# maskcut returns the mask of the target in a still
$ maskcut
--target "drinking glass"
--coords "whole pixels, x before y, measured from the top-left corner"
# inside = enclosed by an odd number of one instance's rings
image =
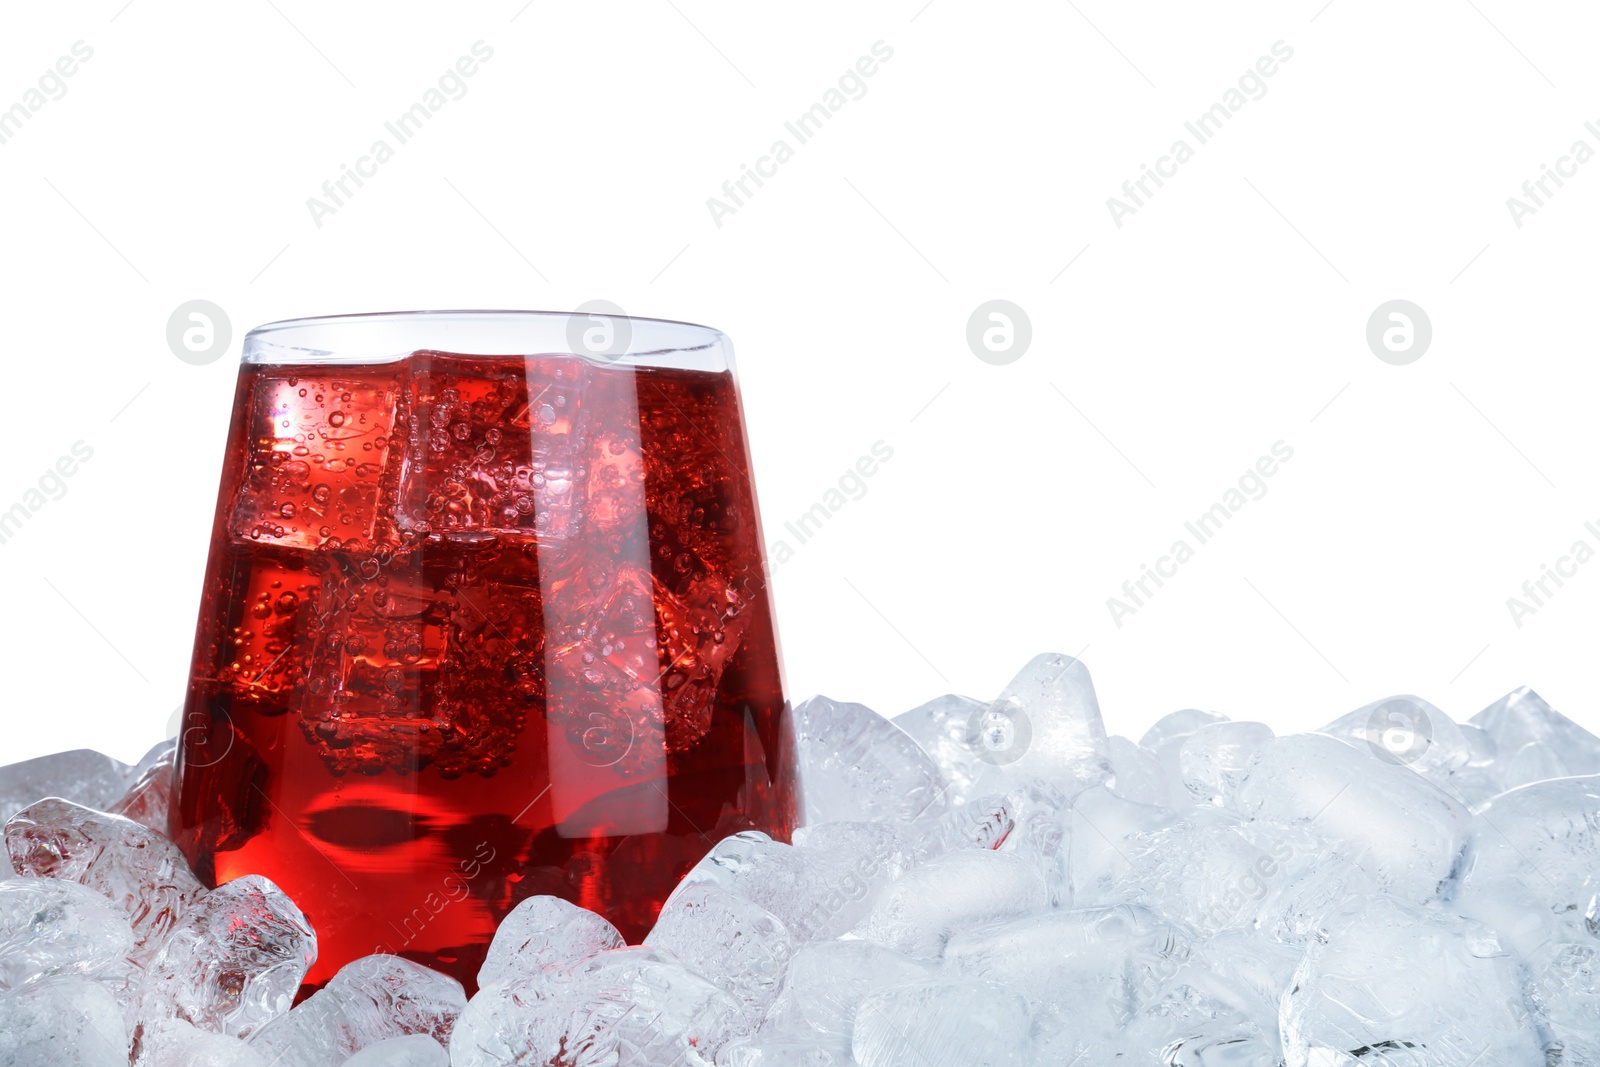
[[[528,896],[550,893],[602,914],[637,943],[680,878],[724,835],[754,828],[786,841],[796,812],[794,756],[744,428],[728,339],[708,327],[659,320],[538,312],[418,312],[295,320],[258,327],[245,340],[224,460],[184,713],[172,834],[208,885],[255,873],[271,878],[297,901],[318,932],[320,952],[303,993],[319,986],[348,961],[375,952],[396,953],[455,976],[471,989],[498,920]]]

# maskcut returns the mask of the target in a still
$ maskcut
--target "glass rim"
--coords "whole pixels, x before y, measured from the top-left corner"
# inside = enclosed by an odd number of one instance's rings
[[[603,307],[566,311],[523,309],[424,309],[311,316],[272,321],[250,329],[244,340],[240,361],[245,364],[304,363],[380,363],[400,360],[417,351],[432,350],[474,355],[571,355],[601,363],[664,365],[709,369],[732,369],[732,346],[727,336],[715,328],[686,321],[629,315]],[[591,329],[604,325],[605,345],[596,344]]]

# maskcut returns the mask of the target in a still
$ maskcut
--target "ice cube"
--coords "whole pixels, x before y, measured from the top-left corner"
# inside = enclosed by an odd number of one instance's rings
[[[1166,773],[1154,753],[1119,735],[1109,736],[1107,747],[1113,775],[1107,786],[1119,796],[1138,803],[1155,806],[1167,806],[1171,801]]]
[[[1095,1040],[1110,1041],[1178,969],[1189,951],[1189,943],[1178,931],[1144,908],[1117,906],[1059,911],[964,930],[954,935],[944,950],[947,967],[955,973],[1019,992],[1027,1001],[1035,1021],[1043,1057],[1067,1064],[1082,1045]]]
[[[1365,746],[1380,759],[1408,766],[1441,785],[1447,785],[1455,773],[1470,763],[1471,751],[1457,724],[1445,713],[1427,701],[1413,695],[1400,695],[1371,703],[1336,720],[1317,731],[1357,745]]]
[[[0,993],[0,1063],[10,1067],[127,1067],[129,1060],[129,1042],[124,1020],[114,996],[104,985],[86,977],[64,976],[30,984],[20,989]]]
[[[948,804],[945,786],[933,761],[908,734],[864,705],[838,702],[819,696],[806,701],[794,710],[804,804],[803,823],[885,820],[911,821],[931,810],[942,811]]]
[[[781,921],[761,907],[723,888],[710,884],[690,886],[670,897],[644,944],[670,954],[707,977],[742,1005],[746,1030],[755,1029],[776,997],[785,969],[797,946]]]
[[[135,1067],[270,1067],[267,1060],[249,1045],[239,1038],[198,1028],[189,1023],[176,1019],[163,1019],[145,1026],[138,1042],[138,1055],[134,1062]]]
[[[346,1061],[343,1067],[449,1067],[449,1056],[445,1048],[428,1035],[416,1034],[387,1039],[369,1046]]]
[[[1172,987],[1187,986],[1199,994],[1245,1018],[1256,1021],[1273,1040],[1276,1050],[1277,1020],[1282,994],[1291,987],[1294,974],[1304,955],[1303,949],[1257,936],[1251,931],[1224,934],[1194,945],[1171,980]]]
[[[1600,888],[1600,775],[1555,779],[1526,785],[1498,796],[1478,814],[1455,902],[1463,911],[1493,926],[1524,952],[1551,936],[1567,942],[1594,935],[1586,915]]]
[[[1132,880],[1135,848],[1130,839],[1173,824],[1175,816],[1166,809],[1140,804],[1117,795],[1104,786],[1087,789],[1075,798],[1068,814],[1068,871],[1070,878],[1070,896],[1074,903],[1083,906],[1120,903],[1118,888]]]
[[[1016,828],[1016,820],[1012,810],[1013,802],[1002,795],[984,795],[969,799],[959,807],[955,807],[934,819],[923,819],[918,826],[920,840],[913,851],[916,856],[925,857],[960,848],[996,849],[1004,845]],[[853,825],[849,824],[819,824],[825,826]],[[808,836],[805,843],[811,844],[813,839]]]
[[[588,393],[598,386],[592,368],[580,358],[530,357],[520,364],[424,350],[411,355],[412,374],[400,394],[400,420],[405,429],[405,462],[398,495],[400,528],[424,533],[471,529],[536,534],[543,544],[554,545],[570,540],[581,530],[584,517],[584,465],[595,429],[588,411]]]
[[[480,990],[462,1015],[449,1045],[453,1067],[494,1067],[514,1063],[601,1063],[618,1067],[711,1067],[720,1046],[745,1026],[739,1005],[711,982],[672,957],[648,946],[608,951],[584,962]]]
[[[1195,709],[1186,709],[1163,716],[1140,738],[1139,747],[1153,757],[1160,768],[1162,781],[1167,791],[1167,799],[1139,800],[1145,803],[1159,803],[1163,806],[1178,807],[1191,800],[1182,783],[1182,774],[1179,759],[1183,742],[1193,733],[1207,725],[1229,721],[1226,716]]]
[[[866,940],[824,941],[802,947],[790,961],[783,987],[759,1036],[821,1046],[848,1057],[857,1010],[868,994],[898,986],[932,979],[939,973],[935,962],[919,960]]]
[[[147,970],[142,992],[146,1020],[170,1015],[204,1030],[243,1039],[290,1008],[295,995],[317,953],[316,937],[300,910],[281,889],[264,877],[250,875],[219,886],[187,910]]]
[[[1167,991],[1161,998],[1138,1014],[1117,1041],[1119,1059],[1128,1063],[1240,1067],[1278,1067],[1283,1062],[1274,1018],[1252,1018],[1191,988],[1180,984]],[[1105,1050],[1093,1047],[1080,1056],[1083,1067],[1104,1062]],[[1359,1061],[1326,1061],[1326,1067]],[[1384,1064],[1384,1060],[1367,1060],[1374,1064]]]
[[[1494,740],[1497,756],[1494,765],[1501,791],[1550,778],[1600,774],[1600,739],[1553,709],[1534,691],[1525,687],[1517,689],[1473,717],[1470,722],[1484,730]]]
[[[21,874],[75,881],[109,898],[127,913],[137,940],[132,958],[142,962],[152,957],[182,916],[205,892],[176,846],[162,836],[131,820],[55,799],[42,800],[16,814],[5,826],[6,846],[14,866]]]
[[[1272,850],[1276,858],[1288,853],[1288,858],[1282,865],[1283,876],[1272,880],[1258,910],[1255,928],[1272,941],[1289,946],[1302,946],[1314,939],[1325,938],[1329,921],[1362,900],[1382,892],[1377,877],[1334,850],[1330,850],[1313,832],[1305,831],[1283,835]]]
[[[617,751],[595,751],[589,761],[609,766],[624,758],[623,769],[647,754],[659,763],[663,751],[686,751],[710,730],[715,691],[750,622],[749,601],[723,574],[674,541],[670,530],[663,525],[653,535],[656,551],[683,570],[673,582],[651,570],[646,549],[640,548],[636,557],[617,559],[604,552],[583,556],[578,574],[547,601],[542,621],[549,627],[551,716],[568,725],[570,740],[590,744],[602,732]]]
[[[1293,853],[1268,851],[1275,846],[1264,835],[1226,812],[1197,807],[1179,822],[1126,834],[1117,848],[1127,862],[1117,867],[1110,887],[1096,903],[1127,902],[1144,904],[1171,921],[1205,938],[1230,930],[1240,930],[1253,924],[1263,898],[1271,889],[1287,880],[1284,864]]]
[[[1179,746],[1178,767],[1182,782],[1189,796],[1203,803],[1226,806],[1230,801],[1251,759],[1259,748],[1275,736],[1270,727],[1255,722],[1223,722],[1205,725],[1184,739]]]
[[[884,887],[900,872],[904,857],[902,837],[892,827],[880,832],[853,834],[849,846],[836,835],[830,849],[815,849],[781,844],[756,831],[745,831],[723,839],[686,875],[677,892],[696,884],[714,883],[775,914],[797,941],[805,942],[837,937],[851,929],[868,913]]]
[[[88,748],[51,754],[0,768],[0,821],[6,820],[24,808],[46,797],[57,797],[103,811],[121,795],[127,787],[128,766]]]
[[[386,473],[398,461],[396,403],[406,376],[405,364],[396,363],[393,378],[379,384],[372,377],[346,378],[334,365],[308,375],[302,367],[283,373],[269,369],[256,378],[247,408],[251,422],[247,432],[245,468],[228,522],[235,539],[308,550],[336,542],[348,547],[392,541],[392,532],[381,501]]]
[[[331,568],[331,561],[299,549],[263,550],[236,582],[244,587],[245,613],[231,629],[223,630],[210,653],[217,683],[228,690],[232,715],[245,709],[269,716],[300,713],[305,702],[307,677],[311,672],[315,642],[306,639],[308,634],[322,632],[318,608],[329,603],[332,589],[324,589],[322,571]],[[227,708],[211,707],[196,694],[184,709],[182,741],[187,753],[218,761],[230,750],[234,735]],[[330,587],[336,587],[336,579],[329,575]]]
[[[1377,876],[1381,887],[1404,901],[1419,904],[1436,898],[1452,876],[1466,841],[1471,816],[1462,804],[1408,768],[1319,733],[1281,737],[1264,745],[1257,753],[1237,791],[1237,809],[1248,818],[1271,827],[1313,829],[1337,851]]]
[[[971,697],[946,694],[893,718],[893,724],[906,732],[933,760],[947,788],[952,805],[959,805],[1003,779],[995,764],[983,758],[978,732],[981,718],[988,705]]]
[[[947,853],[907,872],[885,890],[865,922],[862,932],[870,939],[907,954],[925,958],[939,957],[951,935],[976,925],[1034,914],[1049,907],[1049,891],[1044,875],[1036,864],[1016,853],[971,850]]]
[[[1065,655],[1046,653],[1032,659],[980,716],[978,728],[980,757],[1006,771],[1015,781],[1040,777],[1060,789],[1069,799],[1086,788],[1105,782],[1111,775],[1106,736],[1088,671],[1081,662]]]
[[[282,1067],[340,1067],[347,1059],[368,1046],[393,1037],[423,1033],[445,1044],[467,1001],[461,985],[453,979],[399,957],[377,954],[348,963],[318,992],[286,1014],[278,1017],[257,1031],[249,1041],[256,1050]]]
[[[1183,709],[1164,716],[1148,729],[1139,742],[1140,746],[1155,754],[1159,754],[1180,743],[1190,735],[1206,725],[1228,721],[1226,716],[1197,709]]]
[[[852,1052],[859,1067],[1025,1067],[1033,1062],[1029,1012],[1022,996],[980,982],[953,980],[936,980],[892,988],[867,995],[858,1011],[852,1038]]]
[[[1393,1049],[1394,1062],[1417,1065],[1486,1063],[1502,1067],[1544,1067],[1546,1059],[1536,1028],[1523,1002],[1517,963],[1487,928],[1436,909],[1412,908],[1380,896],[1361,902],[1330,930],[1327,941],[1313,941],[1282,1000],[1280,1028],[1287,1067],[1312,1067],[1388,1059]]]
[[[1560,1058],[1551,1062],[1588,1067],[1600,1063],[1600,947],[1591,941],[1587,944],[1566,942],[1546,945],[1528,962],[1527,999],[1548,1039],[1547,1049],[1560,1048]]]
[[[748,1040],[733,1042],[724,1046],[719,1055],[718,1062],[721,1067],[855,1067],[848,1052],[840,1052],[825,1046],[800,1042],[778,1042]]]
[[[14,989],[31,982],[44,981],[66,975],[117,980],[126,977],[127,959],[135,940],[126,914],[103,896],[79,884],[58,879],[28,878],[0,881],[0,989]]]
[[[1004,813],[1015,825],[997,845],[997,850],[1019,855],[1032,861],[1045,877],[1050,906],[1059,906],[1070,891],[1066,838],[1071,805],[1063,792],[1050,783],[1040,779],[1030,779],[1017,784],[1004,799]]]
[[[522,901],[500,922],[478,975],[480,988],[536,974],[546,968],[574,964],[591,958],[604,951],[624,947],[625,941],[612,924],[600,916],[558,897],[535,896]]]
[[[175,790],[176,743],[168,741],[154,747],[128,777],[129,785],[125,793],[104,810],[113,814],[121,815],[164,835],[169,832],[169,816]]]

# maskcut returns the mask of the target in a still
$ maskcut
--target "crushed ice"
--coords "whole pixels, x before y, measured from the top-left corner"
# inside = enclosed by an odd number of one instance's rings
[[[294,903],[270,881],[252,875],[206,892],[160,833],[172,792],[173,748],[160,745],[135,769],[83,750],[0,768],[0,810],[13,877],[0,879],[0,1065],[182,1067],[673,1067],[972,1067],[1176,1065],[1187,1067],[1593,1067],[1600,1064],[1600,741],[1523,688],[1461,724],[1420,698],[1398,697],[1362,708],[1311,734],[1276,737],[1268,727],[1190,709],[1164,717],[1139,741],[1106,736],[1086,669],[1068,656],[1036,657],[992,703],[946,695],[889,721],[863,706],[816,697],[795,710],[804,790],[803,823],[791,846],[751,832],[724,839],[681,883],[643,945],[628,947],[605,919],[551,896],[525,899],[501,924],[470,1003],[456,981],[394,956],[358,959],[298,1007],[290,1005],[316,953],[316,935]]]

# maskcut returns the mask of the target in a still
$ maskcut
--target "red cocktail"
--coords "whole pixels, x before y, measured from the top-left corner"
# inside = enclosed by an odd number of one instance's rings
[[[632,348],[579,357],[587,318],[529,313],[439,313],[312,320],[260,328],[245,342],[185,710],[174,834],[205,881],[264,873],[290,893],[316,926],[322,948],[307,985],[319,985],[350,959],[382,950],[452,973],[470,987],[498,919],[529,894],[556,894],[608,916],[632,942],[642,938],[673,885],[722,835],[756,828],[786,839],[793,822],[793,758],[738,396],[721,334],[683,324],[613,318],[597,336],[613,344],[620,323]]]

